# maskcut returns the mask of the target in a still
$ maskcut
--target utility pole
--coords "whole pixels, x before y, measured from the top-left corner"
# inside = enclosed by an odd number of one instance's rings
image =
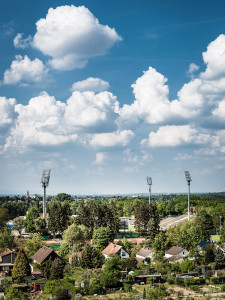
[[[150,207],[151,197],[151,192],[152,178],[150,176],[146,176],[148,177],[145,179],[147,179],[147,183],[149,187],[149,205]]]
[[[43,219],[47,218],[46,217],[46,189],[49,184],[50,176],[50,174],[51,170],[49,169],[45,170],[43,170],[43,172],[41,180],[42,186],[44,189],[43,204]]]
[[[190,174],[190,172],[188,171],[184,171],[186,179],[188,186],[188,222],[190,219],[190,183],[192,180]]]

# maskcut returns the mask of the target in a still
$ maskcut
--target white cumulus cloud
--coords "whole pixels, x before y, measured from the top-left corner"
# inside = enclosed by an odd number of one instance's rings
[[[118,116],[118,103],[115,96],[111,93],[107,92],[103,92],[96,94],[93,92],[83,92],[83,93],[76,91],[72,95],[67,101],[67,105],[65,111],[65,117],[68,127],[77,128],[77,129],[81,128],[85,129],[91,127],[98,131],[102,132],[115,130],[115,120]]]
[[[109,87],[109,83],[99,78],[96,78],[90,77],[85,80],[80,81],[73,83],[72,87],[72,91],[89,91],[98,92],[98,93],[102,91],[106,91]]]
[[[184,125],[180,126],[172,125],[171,126],[167,125],[168,126],[162,126],[156,131],[158,132],[152,132],[149,134],[149,138],[146,140],[142,140],[141,144],[146,144],[150,146],[151,147],[170,147],[179,146],[185,144],[203,144],[207,143],[210,139],[210,135],[205,133],[198,133],[196,129],[189,125]]]
[[[201,77],[204,79],[216,79],[221,75],[225,76],[225,36],[223,33],[219,36],[207,46],[207,51],[203,53],[203,59],[207,67],[205,71],[206,72],[201,73]]]
[[[130,130],[125,130],[123,131],[118,131],[110,133],[102,133],[93,135],[93,136],[90,142],[90,145],[94,147],[109,147],[124,146],[128,145],[134,136],[134,133]]]
[[[33,46],[52,58],[49,62],[52,68],[60,70],[70,70],[76,68],[83,68],[89,58],[105,54],[107,50],[113,46],[117,42],[121,40],[121,38],[114,29],[106,25],[101,25],[98,20],[87,8],[83,6],[77,7],[73,5],[70,6],[67,5],[61,6],[54,9],[50,8],[45,18],[40,19],[36,24],[37,31],[33,39]]]
[[[18,118],[16,120],[16,126],[11,129],[11,133],[7,140],[5,147],[6,149],[9,147],[15,147],[20,149],[24,149],[30,146],[51,146],[69,142],[77,139],[77,134],[68,134],[65,130],[63,124],[63,119],[65,107],[65,104],[59,101],[56,101],[55,98],[50,96],[46,93],[43,93],[37,97],[32,98],[27,105],[18,104],[15,109],[18,114]]]
[[[45,67],[42,61],[36,58],[37,59],[32,60],[27,56],[25,54],[24,59],[21,55],[17,55],[14,60],[11,64],[10,69],[8,69],[4,72],[4,76],[3,83],[7,85],[11,84],[24,83],[28,83],[35,82],[35,83],[43,81],[48,75],[48,71]]]
[[[4,134],[13,124],[16,117],[15,107],[16,103],[16,101],[14,98],[10,98],[8,99],[5,97],[0,97],[0,117],[1,115],[0,122],[0,136]]]

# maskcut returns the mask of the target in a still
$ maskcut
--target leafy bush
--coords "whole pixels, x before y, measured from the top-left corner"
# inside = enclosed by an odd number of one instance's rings
[[[221,287],[221,292],[225,292],[225,284],[222,284]]]
[[[195,284],[193,285],[188,286],[195,291],[198,292],[200,291],[200,289],[198,285]]]
[[[168,284],[174,284],[175,278],[170,277],[168,278],[167,279]]]
[[[219,284],[220,278],[218,277],[210,277],[210,283],[213,284]]]
[[[184,281],[184,279],[176,277],[175,280],[175,284],[179,285],[180,286],[185,286]]]
[[[185,286],[189,287],[191,285],[195,285],[196,284],[196,280],[194,278],[190,278],[186,277],[188,278],[184,278],[184,282]]]
[[[132,290],[132,285],[131,284],[123,283],[124,291],[127,292],[131,292]]]

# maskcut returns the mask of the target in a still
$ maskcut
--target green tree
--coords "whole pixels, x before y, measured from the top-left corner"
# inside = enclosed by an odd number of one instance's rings
[[[220,237],[220,241],[221,243],[225,243],[225,222],[224,222],[221,229],[221,231],[220,235],[221,233]]]
[[[136,207],[135,216],[135,229],[138,233],[138,234],[142,236],[147,234],[147,225],[149,221],[149,205],[145,205],[141,204],[140,205]]]
[[[54,197],[54,201],[63,202],[67,201],[71,201],[72,199],[71,195],[64,193],[60,193],[58,194]]]
[[[13,236],[11,231],[8,227],[4,227],[2,231],[0,233],[0,251],[2,252],[7,248],[12,249],[16,245],[14,240],[14,236]]]
[[[28,250],[29,256],[30,257],[36,252],[43,246],[43,243],[41,239],[41,235],[38,233],[34,233],[30,236],[31,238],[30,239],[26,239],[25,243]]]
[[[124,238],[117,243],[122,246],[125,251],[130,255],[131,255],[133,244],[124,237],[122,237]]]
[[[10,218],[9,213],[7,208],[2,208],[1,206],[0,211],[0,230],[4,228],[6,226],[7,220],[8,222]]]
[[[215,255],[214,254],[214,246],[212,245],[207,245],[205,249],[205,258],[204,256],[205,264],[208,265],[210,263],[214,262]]]
[[[102,250],[107,247],[109,243],[113,241],[113,238],[111,230],[107,227],[100,227],[96,229],[95,230],[93,236],[93,242],[97,249]]]
[[[14,279],[18,279],[18,280],[22,281],[24,277],[30,275],[31,273],[31,271],[28,259],[23,249],[21,248],[15,260],[15,261],[12,272],[12,276]]]
[[[38,218],[34,220],[34,224],[36,232],[42,234],[40,235],[44,235],[47,234],[46,223],[45,219],[41,218],[43,217],[38,217]]]
[[[101,288],[100,283],[98,278],[94,277],[90,279],[89,286],[89,294],[93,295],[94,294],[99,294],[97,293],[101,292]]]
[[[63,242],[60,246],[58,250],[58,252],[59,256],[63,257],[69,253],[70,247],[68,243],[67,242]]]
[[[84,242],[86,240],[90,239],[90,229],[83,225],[81,225],[71,224],[65,231],[63,237],[63,241],[66,242],[71,248],[76,243]]]
[[[107,270],[109,269],[104,269],[100,275],[100,284],[105,288],[115,287],[117,286],[119,282],[117,273],[116,273],[113,271]]]
[[[197,216],[195,222],[198,225],[204,230],[207,231],[213,228],[213,219],[211,215],[209,214],[204,210],[200,211]]]
[[[44,289],[45,294],[50,294],[52,295],[52,299],[57,300],[65,299],[65,297],[64,288],[62,286],[60,281],[58,280],[51,280],[53,281],[48,281],[45,286]]]
[[[26,216],[26,218],[24,222],[24,224],[26,232],[34,232],[36,231],[35,224],[35,218],[36,220],[39,216],[39,212],[37,208],[31,208],[28,212]]]
[[[21,236],[22,230],[24,227],[24,221],[23,217],[16,217],[13,221],[13,229],[17,230]]]
[[[192,271],[195,267],[195,262],[193,260],[185,259],[184,261],[180,263],[180,269],[182,273],[186,273]]]
[[[59,203],[61,202],[53,202],[49,207],[49,211],[48,228],[50,232],[54,235],[58,234],[57,233],[61,234],[66,230],[70,223],[70,219],[71,211],[69,203],[67,202]]]
[[[128,272],[132,270],[135,270],[137,267],[137,262],[136,258],[132,257],[128,257],[128,258],[121,260],[121,269],[123,270],[127,270]]]
[[[147,224],[147,230],[148,236],[151,242],[153,242],[155,237],[159,232],[159,225],[160,221],[159,214],[157,208],[157,206],[155,202],[152,202],[149,206],[149,220]]]
[[[101,252],[91,245],[92,244],[87,243],[83,249],[80,261],[80,265],[84,268],[90,269],[95,268],[101,268],[104,262],[104,257]]]
[[[225,267],[225,258],[224,251],[220,248],[218,247],[215,251],[215,259],[216,267],[217,269],[221,269]]]
[[[122,261],[119,256],[115,254],[111,254],[107,260],[106,259],[105,265],[107,266],[104,268],[110,271],[114,271],[118,276],[119,274],[120,269],[121,271],[122,265]]]
[[[62,279],[63,277],[64,264],[62,263],[58,263],[60,262],[56,259],[52,261],[50,269],[50,274],[49,279],[52,280],[58,279]]]
[[[18,290],[18,288],[11,286],[6,290],[6,297],[3,299],[8,300],[21,300],[23,299],[23,295],[21,291]]]

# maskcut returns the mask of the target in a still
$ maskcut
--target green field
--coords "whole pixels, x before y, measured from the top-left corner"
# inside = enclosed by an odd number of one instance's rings
[[[211,235],[210,237],[212,241],[217,242],[219,241],[220,237],[220,235]]]

